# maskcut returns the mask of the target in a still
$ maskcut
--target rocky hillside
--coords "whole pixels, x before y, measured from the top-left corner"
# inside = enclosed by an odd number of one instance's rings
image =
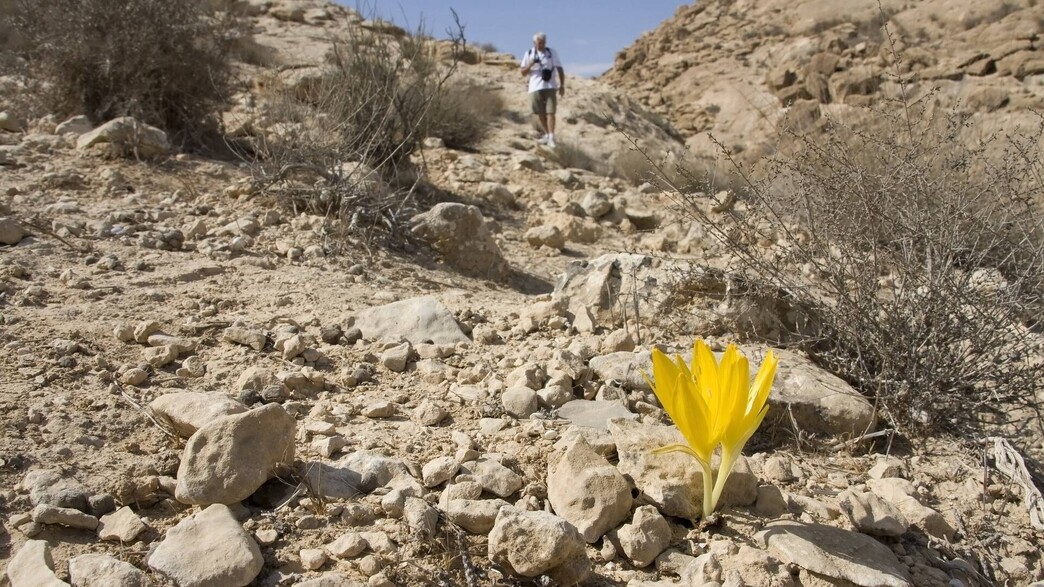
[[[696,155],[714,157],[718,151],[707,134],[751,160],[772,153],[782,126],[812,131],[824,118],[858,125],[864,118],[861,106],[887,107],[902,96],[899,80],[904,82],[910,104],[927,96],[939,106],[965,112],[983,135],[1019,124],[1033,128],[1044,105],[1044,51],[1040,37],[1044,23],[1044,7],[1033,0],[882,0],[826,0],[702,0],[680,8],[674,16],[617,54],[615,66],[600,79],[670,119]]]
[[[798,352],[776,349],[781,364],[769,400],[770,412],[723,491],[719,513],[703,521],[701,468],[685,454],[653,454],[659,446],[683,441],[644,379],[653,343],[686,355],[699,335],[719,352],[736,339],[729,317],[770,318],[775,308],[749,308],[718,270],[726,253],[699,222],[679,219],[655,187],[608,176],[604,163],[628,151],[628,140],[605,123],[605,111],[642,143],[666,150],[681,147],[635,99],[666,112],[691,91],[664,81],[659,101],[650,90],[622,92],[601,81],[575,79],[561,105],[560,152],[537,147],[523,84],[509,55],[483,55],[461,66],[458,74],[499,92],[506,106],[490,136],[474,151],[453,150],[431,137],[413,161],[434,187],[407,229],[424,245],[407,252],[332,240],[337,219],[295,211],[277,190],[256,184],[244,163],[173,152],[165,133],[127,118],[94,126],[81,117],[23,116],[12,108],[19,82],[6,78],[0,100],[0,543],[1,585],[159,587],[468,585],[789,586],[1025,586],[1044,579],[1042,505],[1017,450],[1002,442],[981,445],[900,437],[879,420],[872,402]],[[292,88],[321,73],[330,37],[357,26],[393,43],[403,32],[330,3],[254,0],[214,3],[245,20],[255,60],[240,64],[244,88],[225,117],[229,131],[243,138],[279,129],[264,105],[265,86],[274,76]],[[688,9],[638,45],[659,68],[638,66],[637,48],[628,49],[610,80],[617,84],[627,58],[638,75],[651,75],[669,61],[672,42],[650,42],[666,29],[730,47],[729,63],[750,63],[753,40],[712,41],[695,27],[735,21],[723,4]],[[830,80],[849,70],[855,47],[825,44],[807,52],[838,54]],[[768,348],[749,344],[743,348],[756,370]],[[587,150],[586,168],[571,167],[570,146]],[[789,88],[808,78],[802,61],[783,61],[795,68]],[[686,279],[684,312],[673,288]]]

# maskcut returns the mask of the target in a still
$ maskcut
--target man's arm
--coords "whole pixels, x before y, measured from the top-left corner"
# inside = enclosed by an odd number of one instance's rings
[[[565,79],[564,70],[562,66],[558,66],[557,70],[559,78],[559,94],[564,96],[565,92]]]
[[[524,56],[521,63],[520,71],[523,77],[529,75],[533,62],[531,58],[531,52],[527,51]]]

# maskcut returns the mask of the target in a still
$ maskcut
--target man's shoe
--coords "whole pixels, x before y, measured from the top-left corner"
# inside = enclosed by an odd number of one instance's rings
[[[546,143],[547,147],[552,148],[552,149],[556,147],[556,144],[554,139],[549,137]]]
[[[548,144],[549,140],[550,140],[549,135],[545,134],[539,138],[537,142],[540,144]]]

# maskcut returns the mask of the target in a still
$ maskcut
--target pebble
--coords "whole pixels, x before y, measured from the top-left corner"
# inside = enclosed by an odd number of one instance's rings
[[[140,368],[135,367],[130,369],[123,373],[123,374],[120,378],[121,383],[133,386],[137,386],[145,382],[148,377],[148,375],[146,371]]]
[[[298,519],[295,524],[296,527],[303,530],[313,530],[322,527],[323,523],[317,516],[311,515],[305,515]]]
[[[536,391],[524,386],[515,386],[507,388],[503,393],[501,399],[502,404],[506,412],[513,417],[520,419],[525,419],[537,411],[539,400],[540,399]]]
[[[139,343],[144,344],[148,342],[148,337],[153,334],[160,331],[161,327],[159,323],[155,321],[142,321],[134,327],[133,334],[134,340]]]
[[[436,458],[424,465],[422,471],[422,475],[424,486],[428,488],[433,488],[453,478],[456,474],[460,467],[460,461],[452,457],[445,456]]]
[[[89,530],[95,530],[99,524],[98,518],[75,509],[59,507],[47,504],[40,504],[33,509],[32,516],[33,521],[42,524],[67,526],[73,528]]]
[[[300,552],[301,565],[308,570],[317,570],[323,566],[328,560],[325,552],[321,549],[302,549]]]
[[[396,404],[393,403],[386,400],[381,400],[369,404],[363,408],[362,413],[365,417],[373,419],[388,418],[396,414]]]
[[[393,372],[401,372],[405,371],[410,356],[412,352],[412,348],[409,342],[405,342],[385,350],[381,355],[380,362],[384,367]]]
[[[259,330],[237,327],[230,327],[223,333],[223,338],[227,341],[248,346],[257,351],[262,351],[267,341],[266,335]]]
[[[411,418],[416,422],[424,426],[436,426],[444,420],[448,415],[445,409],[440,406],[430,399],[424,399],[412,410]]]
[[[368,577],[375,575],[381,570],[383,566],[378,558],[373,555],[367,555],[360,559],[357,564],[360,571]]]
[[[340,559],[353,558],[363,553],[367,547],[367,542],[358,532],[349,532],[342,535],[326,546],[327,551],[333,556]]]
[[[101,540],[108,541],[114,541],[127,544],[135,541],[147,527],[137,515],[129,507],[125,506],[115,512],[101,517],[98,527],[98,535]]]
[[[176,375],[180,377],[193,378],[198,378],[203,376],[206,372],[206,365],[198,355],[192,355],[183,360],[181,367],[176,370]]]
[[[154,368],[159,369],[174,362],[177,358],[179,353],[173,346],[163,346],[161,347],[151,347],[143,349],[143,354],[146,361]]]
[[[669,544],[672,537],[670,526],[664,517],[658,512],[654,506],[646,505],[637,508],[631,523],[620,527],[617,532],[618,540],[625,555],[638,567],[644,567],[650,565]]]
[[[279,532],[271,528],[264,528],[255,531],[254,536],[258,543],[264,546],[270,546],[278,540],[279,536]]]
[[[311,445],[325,458],[329,458],[336,453],[345,447],[347,443],[345,438],[339,435],[331,435],[323,438],[314,440]]]

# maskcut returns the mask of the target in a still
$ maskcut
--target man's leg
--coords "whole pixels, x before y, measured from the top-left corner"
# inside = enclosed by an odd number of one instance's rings
[[[550,116],[546,114],[541,113],[537,115],[542,130],[544,135],[548,134],[553,133],[554,120],[553,116]]]
[[[548,90],[546,98],[546,109],[545,109],[547,121],[548,139],[547,145],[552,148],[556,147],[555,134],[555,116],[557,109],[557,98],[555,90]]]

